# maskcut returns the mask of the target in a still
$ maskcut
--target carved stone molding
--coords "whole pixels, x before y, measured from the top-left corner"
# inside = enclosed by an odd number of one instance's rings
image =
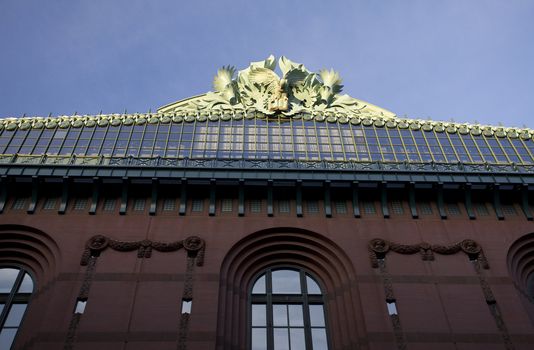
[[[476,242],[470,239],[466,239],[451,245],[432,245],[426,242],[408,245],[395,243],[379,238],[375,238],[370,241],[368,245],[369,248],[371,264],[373,268],[378,268],[378,259],[383,259],[388,252],[391,251],[401,254],[411,254],[420,253],[423,261],[434,261],[434,253],[445,255],[455,254],[461,251],[468,255],[470,259],[479,261],[481,265],[484,269],[489,269],[489,265],[483,251],[481,246]]]

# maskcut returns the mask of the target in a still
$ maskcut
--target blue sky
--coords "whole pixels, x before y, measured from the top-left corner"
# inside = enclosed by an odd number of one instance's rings
[[[250,62],[266,58],[269,54],[284,55],[294,61],[303,63],[312,71],[330,67],[339,71],[344,81],[344,92],[407,117],[498,125],[534,127],[534,0],[478,0],[284,1],[256,1],[72,0],[0,0],[0,116],[84,114],[132,112],[145,112],[171,102],[210,90],[213,77],[219,67],[229,64],[243,70]]]

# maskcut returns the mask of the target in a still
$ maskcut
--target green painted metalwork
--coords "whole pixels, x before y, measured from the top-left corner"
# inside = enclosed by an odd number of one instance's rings
[[[230,66],[219,69],[213,83],[215,91],[174,103],[160,108],[158,112],[169,113],[167,112],[191,114],[197,112],[207,117],[216,112],[222,113],[234,110],[245,110],[249,112],[259,112],[267,116],[289,117],[295,116],[301,113],[320,113],[330,122],[337,121],[336,114],[341,116],[356,115],[364,118],[381,117],[394,118],[394,113],[346,95],[339,95],[342,90],[341,79],[338,73],[331,70],[322,70],[318,73],[312,73],[301,64],[295,63],[284,57],[279,58],[278,65],[282,73],[281,79],[275,71],[276,65],[275,59],[272,55],[263,61],[252,62],[249,67],[236,73],[235,68]]]

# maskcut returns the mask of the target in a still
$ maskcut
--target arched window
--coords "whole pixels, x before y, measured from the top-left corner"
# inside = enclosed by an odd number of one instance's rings
[[[22,320],[31,295],[34,288],[34,284],[32,278],[25,269],[16,267],[0,267],[0,349],[9,349],[12,345]]]
[[[323,295],[318,283],[307,273],[303,269],[289,268],[268,268],[256,279],[251,291],[250,316],[251,323],[250,328],[251,350],[328,350],[328,340]]]

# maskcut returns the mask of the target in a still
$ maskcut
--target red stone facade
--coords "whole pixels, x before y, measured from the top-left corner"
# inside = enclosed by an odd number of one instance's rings
[[[380,199],[367,200],[377,211],[366,211],[360,202],[361,217],[354,218],[351,200],[345,200],[348,211],[332,209],[331,218],[325,215],[325,201],[318,199],[319,213],[308,212],[305,204],[302,217],[297,217],[295,200],[290,200],[290,213],[279,212],[275,203],[272,217],[267,215],[265,198],[258,196],[261,201],[260,209],[251,211],[247,195],[243,215],[238,215],[238,199],[234,197],[231,211],[221,211],[221,200],[216,198],[214,215],[209,215],[210,199],[199,195],[203,204],[198,211],[192,211],[192,200],[188,200],[184,215],[179,215],[179,196],[173,210],[163,210],[162,199],[158,199],[155,215],[149,215],[149,197],[143,210],[134,210],[134,198],[128,199],[124,215],[120,215],[118,205],[112,210],[105,210],[100,199],[95,216],[89,214],[90,199],[85,210],[74,209],[75,197],[70,199],[64,215],[58,214],[59,201],[53,209],[43,209],[45,197],[40,198],[33,214],[12,207],[16,197],[10,197],[0,218],[0,263],[20,264],[32,270],[37,285],[16,340],[15,348],[30,349],[247,349],[249,342],[249,302],[252,279],[264,268],[277,265],[301,267],[316,276],[324,291],[330,349],[532,349],[534,342],[533,304],[528,300],[527,279],[520,277],[531,261],[515,257],[515,250],[528,257],[528,248],[509,248],[518,240],[534,231],[534,223],[526,219],[516,202],[500,221],[489,204],[489,214],[469,221],[464,203],[459,203],[459,213],[441,219],[436,202],[429,201],[431,212],[412,217],[408,201],[398,201],[387,217],[380,211]],[[181,300],[192,301],[191,314],[181,314]],[[84,314],[73,313],[77,300],[87,301]],[[387,302],[394,303],[399,314],[389,315]]]

